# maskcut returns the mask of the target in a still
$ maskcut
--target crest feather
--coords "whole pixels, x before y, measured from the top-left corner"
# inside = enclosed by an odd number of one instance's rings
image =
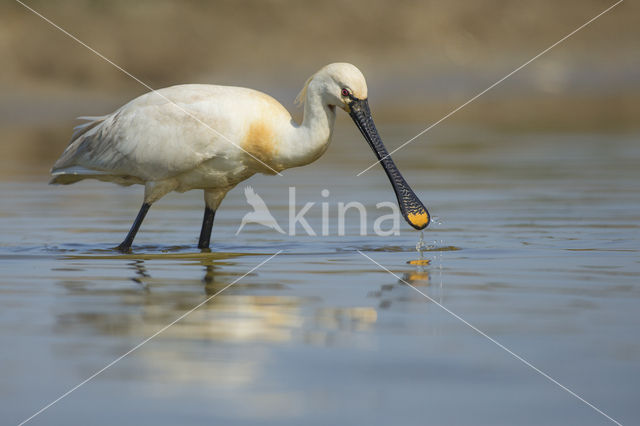
[[[315,74],[313,75],[307,79],[303,87],[295,99],[295,104],[299,106],[303,106],[306,98],[306,95],[308,87]]]

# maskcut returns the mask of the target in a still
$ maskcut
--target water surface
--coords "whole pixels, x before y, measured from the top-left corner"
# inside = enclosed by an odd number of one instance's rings
[[[637,134],[517,133],[471,128],[435,132],[394,155],[402,172],[438,220],[425,234],[428,265],[413,265],[418,234],[403,224],[398,236],[359,235],[357,215],[348,216],[345,236],[337,236],[337,218],[333,214],[328,236],[286,235],[251,223],[236,235],[242,217],[249,211],[241,185],[228,195],[216,217],[211,254],[195,249],[203,208],[201,193],[172,194],[153,206],[136,240],[133,254],[124,256],[110,249],[124,237],[142,200],[140,187],[122,188],[99,182],[85,182],[67,187],[48,187],[43,169],[18,179],[1,181],[0,288],[0,409],[4,424],[17,424],[238,278],[276,252],[284,251],[32,420],[29,424],[292,424],[607,424],[608,420],[510,355],[408,286],[405,281],[482,330],[620,422],[631,425],[639,421],[640,346],[639,342],[640,262],[640,146]],[[315,202],[306,218],[318,234],[321,230],[321,203],[363,202],[373,216],[376,202],[393,201],[393,193],[379,166],[356,178],[374,157],[352,128],[338,133],[326,157],[308,167],[286,171],[284,178],[256,176],[249,181],[285,230],[288,216],[288,187],[295,185],[298,203]],[[390,149],[418,132],[417,126],[381,126]],[[361,255],[359,250],[395,273],[400,280]]]

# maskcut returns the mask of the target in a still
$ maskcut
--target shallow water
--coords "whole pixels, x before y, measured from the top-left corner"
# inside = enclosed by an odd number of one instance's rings
[[[456,129],[427,137],[393,156],[406,177],[438,220],[425,233],[424,265],[415,265],[418,234],[402,223],[400,236],[359,235],[358,215],[347,216],[345,236],[338,236],[335,215],[330,215],[329,236],[285,235],[253,223],[236,235],[242,216],[250,211],[241,185],[228,195],[217,215],[211,254],[195,249],[202,213],[201,193],[171,194],[152,208],[129,256],[111,250],[125,235],[141,202],[141,188],[121,188],[98,182],[85,182],[68,187],[48,187],[46,175],[37,171],[17,181],[1,181],[0,295],[0,409],[4,424],[17,424],[216,293],[222,292],[33,419],[29,424],[292,424],[607,424],[609,420],[537,373],[437,305],[443,305],[620,422],[631,425],[640,421],[640,344],[638,338],[640,291],[640,146],[637,134],[506,133],[479,129]],[[283,178],[256,176],[249,181],[284,229],[288,216],[288,186],[296,185],[298,205],[315,201],[306,218],[318,234],[321,230],[321,203],[362,201],[373,219],[378,201],[394,201],[388,182],[379,167],[355,178],[374,158],[353,130],[338,134],[327,156],[307,168],[288,170]],[[391,149],[420,130],[412,126],[382,126],[381,131]],[[279,255],[242,278],[248,271],[282,249]],[[360,251],[395,273],[401,280],[365,258]],[[403,282],[429,295],[430,300]]]

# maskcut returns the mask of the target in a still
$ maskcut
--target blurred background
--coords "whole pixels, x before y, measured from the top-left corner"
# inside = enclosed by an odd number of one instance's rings
[[[320,1],[253,0],[225,1],[109,1],[97,0],[49,1],[31,0],[26,3],[154,88],[185,83],[210,83],[253,87],[273,95],[299,118],[300,114],[292,102],[307,77],[326,63],[341,61],[356,63],[368,79],[373,113],[379,123],[410,123],[429,125],[611,5],[613,1],[591,0],[554,1],[492,0],[439,2],[435,1],[324,0]],[[76,116],[105,114],[148,90],[19,4],[9,0],[0,4],[0,172],[4,177],[45,172],[66,145]],[[638,100],[640,96],[640,5],[626,1],[446,121],[441,126],[479,125],[504,129],[616,131],[637,127]],[[401,144],[390,140],[390,147]]]

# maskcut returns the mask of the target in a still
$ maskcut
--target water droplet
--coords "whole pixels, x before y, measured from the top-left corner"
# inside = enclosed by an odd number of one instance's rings
[[[420,255],[422,259],[423,253],[423,252],[427,247],[427,246],[424,241],[424,231],[421,231],[420,234],[419,240],[416,245],[416,250]]]

